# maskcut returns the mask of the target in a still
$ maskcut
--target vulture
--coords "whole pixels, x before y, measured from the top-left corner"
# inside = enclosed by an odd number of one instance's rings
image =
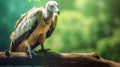
[[[31,56],[31,52],[32,53],[34,48],[38,46],[40,43],[41,47],[40,51],[41,51],[45,52],[47,50],[44,47],[44,43],[47,37],[48,39],[52,34],[54,31],[56,27],[57,22],[57,18],[59,13],[58,3],[55,1],[48,1],[46,4],[45,8],[39,7],[40,8],[36,7],[35,7],[30,10],[21,16],[21,18],[17,21],[13,31],[10,36],[11,42],[9,51],[12,52],[24,52],[28,51],[28,52]]]

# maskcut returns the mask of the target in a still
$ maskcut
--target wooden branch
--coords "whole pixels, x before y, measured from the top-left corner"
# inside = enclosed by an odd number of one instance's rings
[[[38,55],[37,56],[33,56],[33,57],[31,60],[26,53],[22,52],[0,52],[0,65],[30,65],[37,66],[52,67],[120,67],[120,63],[115,62],[108,60],[106,60],[101,57],[95,53],[94,52],[90,53],[62,53],[58,54],[53,52],[42,53],[38,53]]]

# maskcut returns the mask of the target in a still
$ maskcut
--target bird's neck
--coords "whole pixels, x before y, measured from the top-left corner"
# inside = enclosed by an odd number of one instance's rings
[[[45,13],[44,18],[46,22],[48,22],[52,19],[53,15],[53,13],[47,10],[45,10]]]

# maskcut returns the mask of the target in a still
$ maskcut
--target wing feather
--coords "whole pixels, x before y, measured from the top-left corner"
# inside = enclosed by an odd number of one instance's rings
[[[19,26],[18,24],[14,31],[15,32],[15,36],[14,39],[17,39],[18,38],[26,32],[31,29],[34,24],[35,21],[42,18],[39,17],[42,17],[42,10],[40,8],[36,8],[31,11],[27,13],[29,14],[28,15],[22,19],[19,23]]]
[[[20,19],[21,20],[18,20],[15,27],[13,32],[11,36],[12,36],[12,40],[11,38],[12,41],[10,49],[11,51],[15,51],[16,49],[22,41],[29,37],[29,35],[33,32],[36,27],[38,23],[42,18],[43,12],[42,14],[43,9],[41,8],[35,8],[31,10],[23,15]]]

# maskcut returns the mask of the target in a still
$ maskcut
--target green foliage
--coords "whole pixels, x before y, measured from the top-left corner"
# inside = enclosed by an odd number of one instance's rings
[[[28,2],[30,2],[34,1],[40,3],[42,1],[40,0],[28,0]]]
[[[96,52],[103,56],[105,58],[112,60],[119,61],[120,63],[120,52],[119,54],[120,48],[120,14],[120,10],[119,5],[120,7],[120,1],[118,0],[110,1],[112,0],[55,0],[59,3],[59,7],[61,11],[61,12],[59,16],[57,26],[55,31],[52,36],[45,41],[45,47],[48,48],[52,49],[52,51],[59,52]],[[20,17],[20,15],[26,12],[34,6],[44,6],[44,4],[49,0],[25,0],[24,2],[20,0],[12,0],[8,1],[0,0],[0,4],[4,6],[0,6],[1,7],[0,16],[0,31],[3,33],[0,33],[0,46],[1,44],[0,50],[4,50],[9,47],[10,39],[9,41],[9,36],[12,30],[15,23]],[[36,48],[37,50],[38,48],[39,50],[40,46]]]
[[[31,2],[33,0],[28,0],[28,2]]]

